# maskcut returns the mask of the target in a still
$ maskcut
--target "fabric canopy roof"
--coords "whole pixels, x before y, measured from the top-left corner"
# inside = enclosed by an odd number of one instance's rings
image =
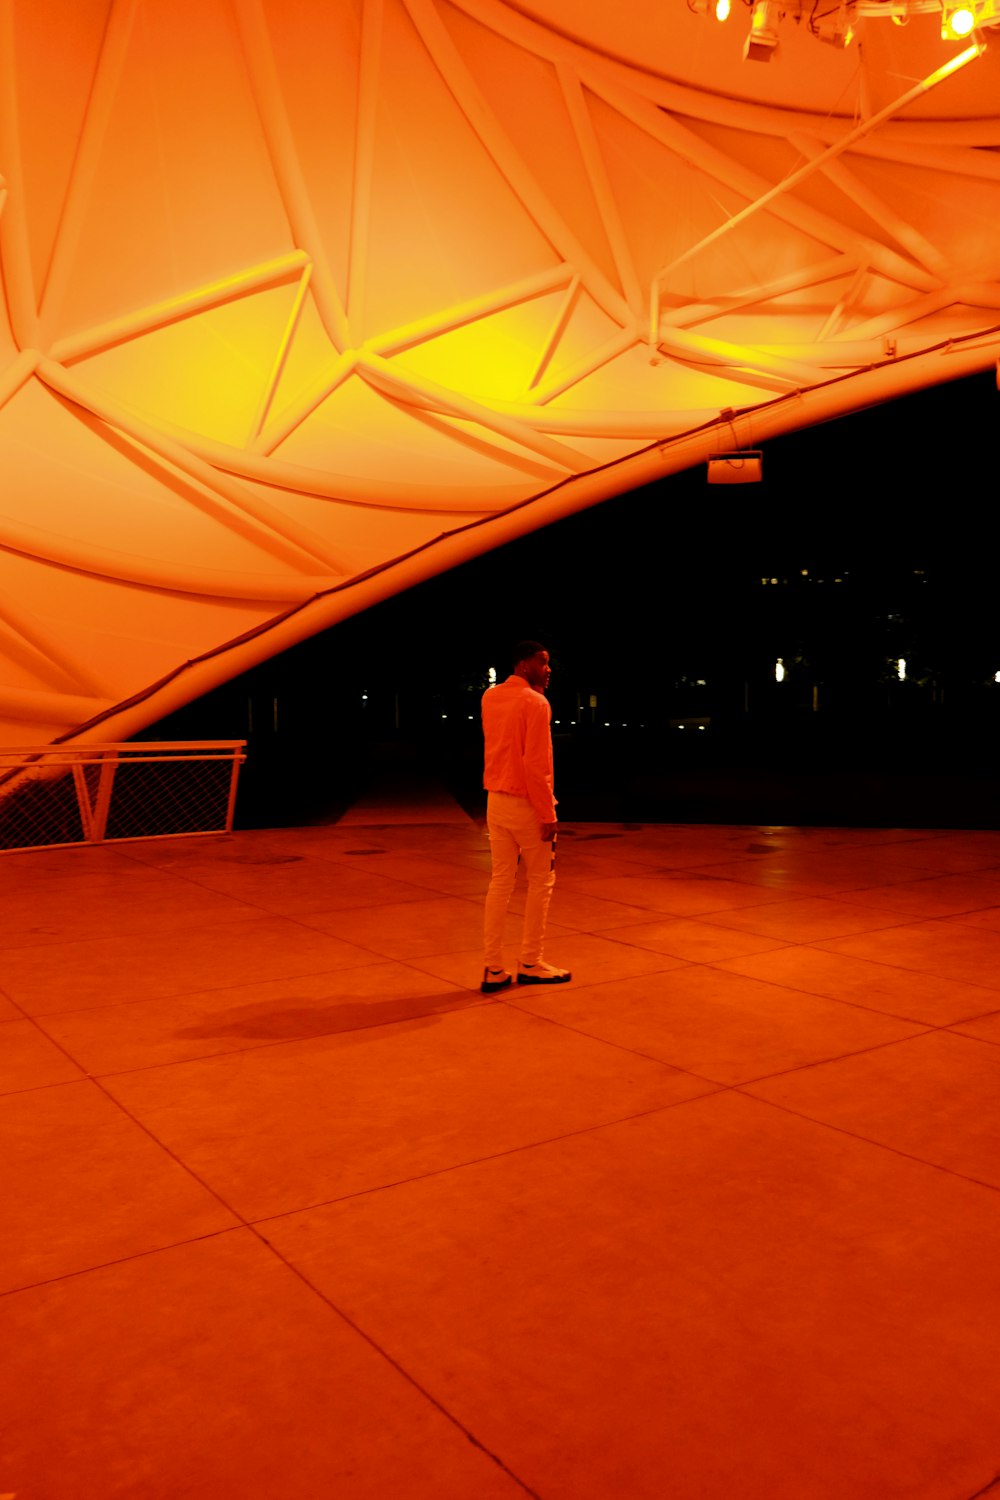
[[[1000,353],[1000,31],[945,44],[938,14],[860,15],[852,48],[825,47],[793,5],[771,62],[741,60],[751,12],[739,2],[725,27],[678,0],[531,0],[0,0],[0,744],[122,738],[264,657],[420,579],[570,512],[725,451],[757,448],[771,436],[990,366]]]

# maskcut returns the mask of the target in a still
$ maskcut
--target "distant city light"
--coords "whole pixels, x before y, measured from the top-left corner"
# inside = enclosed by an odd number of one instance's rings
[[[778,658],[775,664],[774,673],[776,682],[782,682],[785,677],[785,666],[782,658]]]
[[[901,657],[897,662],[897,673],[899,681],[903,682],[906,678],[906,659]]]
[[[496,668],[491,666],[488,670],[488,681],[491,686],[496,684],[497,676]]]
[[[994,681],[1000,684],[1000,671],[997,671],[994,676]]]
[[[365,691],[361,696],[362,696],[362,701],[367,701],[368,699],[368,695]]]

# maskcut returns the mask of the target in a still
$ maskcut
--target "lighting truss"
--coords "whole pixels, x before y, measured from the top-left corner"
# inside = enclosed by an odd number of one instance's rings
[[[823,0],[744,0],[750,11],[750,26],[743,48],[744,60],[769,61],[778,50],[780,25],[787,22],[802,26],[819,40],[838,48],[847,48],[854,38],[857,21],[877,19],[890,21],[904,27],[913,15],[934,14],[940,16],[942,40],[961,41],[976,32],[1000,27],[1000,0],[830,0],[825,5]],[[687,0],[694,13],[711,15],[721,23],[728,19],[731,12],[730,0]]]

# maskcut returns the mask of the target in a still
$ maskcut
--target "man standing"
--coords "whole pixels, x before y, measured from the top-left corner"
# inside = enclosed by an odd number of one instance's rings
[[[492,876],[486,900],[484,927],[485,969],[480,992],[489,994],[511,985],[512,979],[503,962],[503,930],[508,903],[514,887],[519,856],[524,863],[528,886],[517,979],[518,984],[555,984],[570,981],[571,973],[543,962],[543,945],[547,915],[555,878],[556,813],[554,796],[550,706],[544,695],[551,675],[548,651],[536,641],[524,641],[515,648],[513,673],[502,683],[487,690],[481,703],[485,746],[484,785],[488,792],[487,820],[491,844]]]

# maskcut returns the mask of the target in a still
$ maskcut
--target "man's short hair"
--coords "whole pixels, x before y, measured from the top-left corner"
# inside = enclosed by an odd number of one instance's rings
[[[517,643],[512,654],[512,664],[515,668],[518,664],[548,649],[537,641],[523,640]]]

